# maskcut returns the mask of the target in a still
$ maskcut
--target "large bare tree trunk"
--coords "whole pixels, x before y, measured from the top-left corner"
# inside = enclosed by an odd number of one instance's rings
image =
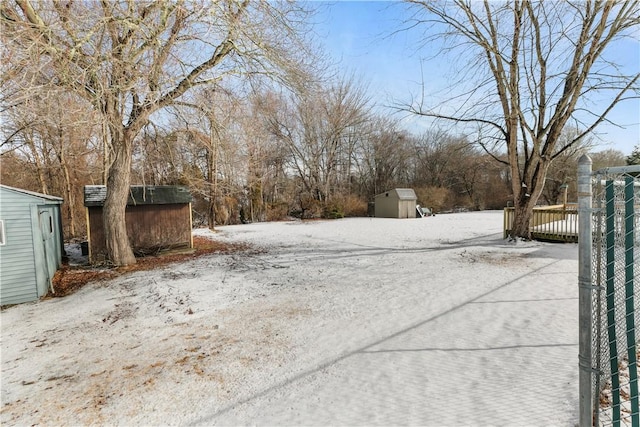
[[[111,263],[117,266],[123,266],[137,263],[129,241],[125,218],[126,205],[130,189],[130,174],[132,155],[132,144],[131,135],[125,131],[121,136],[122,140],[119,144],[114,144],[115,154],[109,170],[107,182],[107,193],[103,210],[103,219],[107,252]]]
[[[516,177],[512,179],[512,188],[514,196],[514,220],[511,232],[510,239],[520,238],[531,239],[531,222],[533,215],[533,209],[536,205],[544,189],[545,183],[545,177],[551,162],[535,156],[530,162],[528,170],[535,170],[534,174],[527,174],[519,179]]]
[[[529,198],[526,200],[519,201],[514,208],[514,218],[510,234],[510,239],[515,239],[519,237],[529,239],[531,238],[531,232],[530,225],[533,209],[533,205]]]

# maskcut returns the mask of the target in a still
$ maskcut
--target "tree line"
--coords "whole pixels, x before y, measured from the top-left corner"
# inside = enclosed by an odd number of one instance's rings
[[[368,215],[368,205],[375,195],[396,187],[409,187],[415,190],[420,204],[438,213],[456,210],[502,209],[511,202],[509,169],[480,148],[475,141],[437,129],[414,135],[403,128],[401,120],[374,114],[375,106],[368,101],[364,87],[354,79],[318,84],[314,94],[303,97],[265,87],[241,97],[231,90],[203,91],[197,95],[207,107],[195,112],[192,108],[174,108],[158,123],[150,122],[133,142],[131,183],[142,185],[183,185],[189,187],[194,198],[193,211],[195,224],[210,227],[244,222],[281,220],[291,216],[303,218],[320,218]],[[106,149],[99,119],[81,101],[65,93],[53,97],[22,103],[7,110],[7,129],[11,131],[11,138],[3,144],[1,178],[4,184],[63,197],[65,235],[70,238],[86,236],[86,228],[83,201],[83,185],[105,184]],[[556,160],[550,170],[541,202],[547,204],[560,203],[563,195],[560,187],[568,183],[570,200],[574,200],[577,158],[595,147],[585,143]],[[625,164],[624,154],[614,149],[592,154],[595,168]]]
[[[238,0],[157,2],[124,0],[96,2],[14,0],[0,3],[2,50],[2,182],[64,197],[67,236],[84,235],[82,185],[105,184],[104,228],[109,257],[114,266],[135,263],[123,219],[130,184],[187,185],[192,192],[197,223],[205,225],[280,219],[292,215],[304,218],[364,215],[374,195],[394,187],[414,187],[421,203],[436,210],[502,208],[510,202],[516,206],[514,235],[526,237],[531,210],[538,200],[557,201],[558,187],[570,183],[576,155],[589,149],[589,136],[617,103],[633,98],[640,74],[625,75],[605,53],[638,26],[639,5],[630,1],[555,3],[515,0],[504,3],[483,3],[406,1],[415,12],[407,21],[407,31],[425,29],[424,44],[441,39],[451,41],[443,53],[464,49],[469,61],[467,75],[454,82],[464,92],[437,106],[425,99],[396,110],[436,120],[433,130],[416,135],[404,129],[399,116],[379,112],[362,80],[337,73],[314,41],[310,23],[313,3]],[[589,109],[588,95],[608,98],[603,110]],[[455,131],[437,127],[440,122],[455,122]],[[602,156],[624,161],[620,153],[611,152]]]

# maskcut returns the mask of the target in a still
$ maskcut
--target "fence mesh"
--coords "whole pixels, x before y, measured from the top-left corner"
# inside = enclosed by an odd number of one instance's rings
[[[640,253],[640,167],[630,167],[626,169],[617,168],[593,172],[592,189],[592,279],[596,289],[592,299],[592,339],[592,353],[594,413],[594,426],[625,426],[640,427],[640,418],[637,363],[640,358]]]

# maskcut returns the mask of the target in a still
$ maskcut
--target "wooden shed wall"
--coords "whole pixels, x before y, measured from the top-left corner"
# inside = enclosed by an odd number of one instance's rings
[[[133,249],[137,252],[143,252],[169,248],[186,247],[191,247],[191,213],[189,204],[166,204],[162,205],[149,205],[127,206],[125,215],[126,215],[127,232]],[[107,254],[103,223],[102,207],[88,207],[89,235],[89,254],[92,262],[104,261]]]

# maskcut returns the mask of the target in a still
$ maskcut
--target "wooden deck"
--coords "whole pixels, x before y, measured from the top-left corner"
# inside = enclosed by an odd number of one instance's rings
[[[561,205],[538,207],[534,208],[530,228],[532,238],[538,240],[561,242],[572,242],[574,243],[578,241],[578,216],[577,205],[573,204]],[[514,208],[508,207],[504,209],[504,237],[506,238],[510,232],[514,217]]]

